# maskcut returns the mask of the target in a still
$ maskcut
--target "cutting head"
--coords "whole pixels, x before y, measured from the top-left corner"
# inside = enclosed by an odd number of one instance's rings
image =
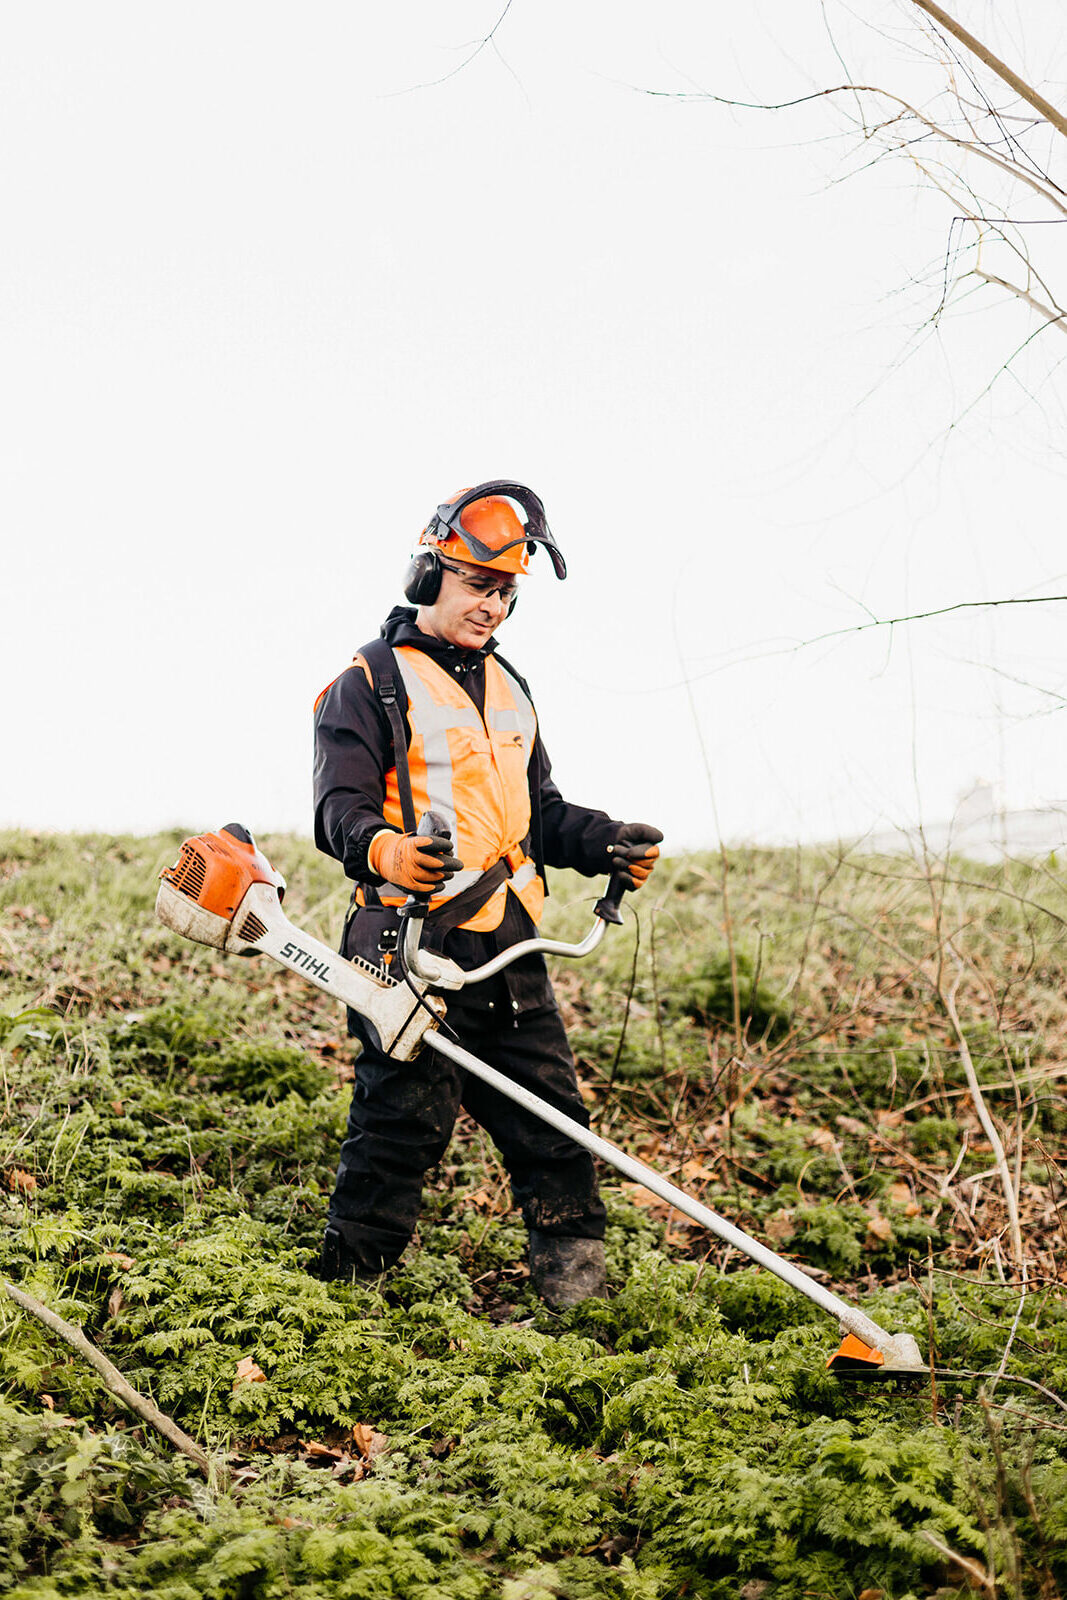
[[[867,1379],[920,1379],[926,1376],[927,1369],[914,1337],[907,1333],[899,1333],[888,1338],[884,1350],[868,1345],[853,1333],[846,1333],[840,1346],[827,1361],[827,1368],[837,1377]]]

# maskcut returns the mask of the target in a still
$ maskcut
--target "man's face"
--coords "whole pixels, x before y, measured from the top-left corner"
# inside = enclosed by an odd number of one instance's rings
[[[417,620],[421,630],[459,648],[476,649],[483,646],[507,616],[518,585],[516,575],[441,557],[442,580],[440,593],[433,605],[420,607]]]

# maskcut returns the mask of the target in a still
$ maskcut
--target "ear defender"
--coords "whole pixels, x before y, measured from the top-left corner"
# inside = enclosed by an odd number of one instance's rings
[[[419,550],[409,564],[403,582],[403,593],[409,603],[416,606],[433,605],[439,596],[443,574],[443,570],[436,549]],[[509,604],[507,616],[510,617],[517,603],[517,592]]]
[[[403,593],[409,603],[416,606],[435,604],[440,592],[443,573],[437,549],[420,549],[411,560],[403,581]]]

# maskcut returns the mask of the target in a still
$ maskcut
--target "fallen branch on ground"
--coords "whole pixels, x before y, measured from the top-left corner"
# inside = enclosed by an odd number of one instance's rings
[[[64,1339],[89,1363],[103,1380],[110,1393],[163,1436],[179,1451],[188,1457],[206,1477],[210,1476],[211,1464],[205,1451],[150,1399],[133,1388],[111,1362],[92,1343],[82,1331],[66,1321],[34,1297],[9,1282],[3,1281],[3,1289],[22,1308]]]

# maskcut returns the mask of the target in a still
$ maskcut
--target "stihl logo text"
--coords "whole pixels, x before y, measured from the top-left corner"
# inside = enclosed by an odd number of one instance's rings
[[[324,962],[317,959],[291,942],[287,942],[283,947],[281,953],[281,958],[292,962],[296,966],[324,981],[329,975],[329,966]]]

